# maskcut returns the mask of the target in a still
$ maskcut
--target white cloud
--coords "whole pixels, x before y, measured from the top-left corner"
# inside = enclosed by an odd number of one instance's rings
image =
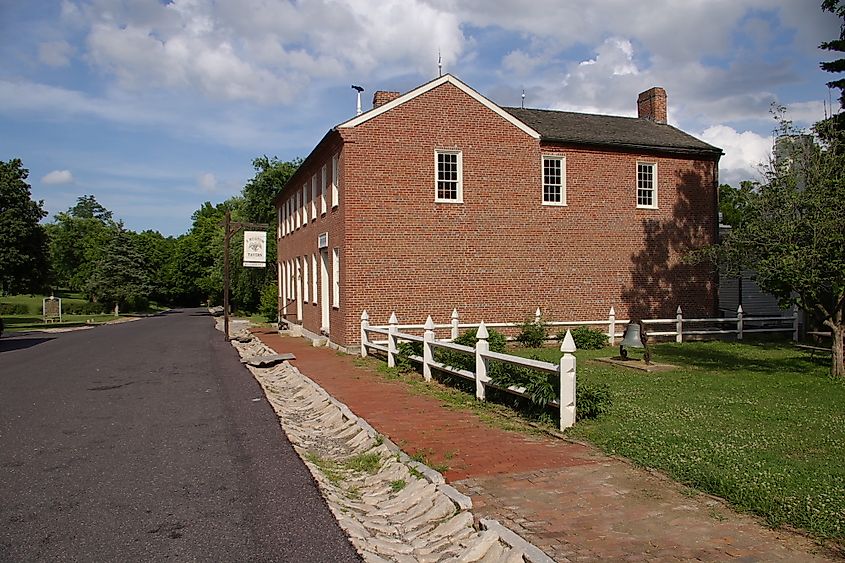
[[[757,180],[761,179],[760,166],[766,164],[771,156],[772,144],[772,139],[750,131],[739,132],[727,125],[714,125],[706,129],[697,136],[703,140],[722,149],[725,153],[720,162],[721,183],[729,183],[736,186],[741,180]]]
[[[43,177],[41,181],[45,184],[65,184],[73,182],[73,177],[72,173],[68,170],[55,170],[50,172]]]
[[[53,67],[62,67],[67,66],[70,62],[70,57],[74,51],[73,47],[66,41],[50,41],[40,43],[38,47],[38,55],[39,61],[46,65]]]
[[[205,172],[207,173],[200,174],[197,179],[197,185],[205,192],[211,193],[215,191],[217,186],[217,179],[213,173]]]

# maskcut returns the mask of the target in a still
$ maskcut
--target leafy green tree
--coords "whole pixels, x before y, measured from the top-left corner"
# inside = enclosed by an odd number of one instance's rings
[[[728,184],[723,184],[719,186],[719,208],[721,215],[721,222],[726,225],[737,226],[742,222],[748,211],[751,204],[751,200],[755,197],[759,184],[751,181],[742,181],[739,188],[734,188]]]
[[[55,281],[59,286],[82,292],[88,284],[96,264],[102,257],[105,246],[111,238],[118,226],[112,219],[112,214],[97,202],[94,196],[86,195],[78,198],[76,205],[64,212],[57,213],[53,223],[47,225],[50,242],[50,261]]]
[[[120,227],[113,231],[103,250],[102,257],[96,263],[86,287],[87,292],[92,296],[93,300],[112,306],[117,305],[119,309],[136,311],[146,309],[149,302],[149,296],[152,291],[144,256],[134,244],[130,233]]]
[[[756,272],[756,281],[763,290],[777,297],[782,308],[795,304],[812,314],[819,323],[829,328],[832,334],[832,375],[845,378],[843,362],[843,338],[845,334],[845,212],[845,132],[829,120],[816,123],[814,137],[795,129],[789,121],[779,118],[778,149],[766,172],[766,180],[755,196],[750,198],[742,220],[726,236],[719,247],[710,249],[711,258],[718,260],[726,273],[731,274],[746,268]]]
[[[31,187],[26,181],[29,171],[23,167],[20,159],[13,159],[6,162],[0,160],[0,295],[5,293],[32,292],[42,289],[46,285],[48,270],[47,236],[43,226],[38,223],[48,214],[42,210],[43,202],[36,202],[31,199]]]

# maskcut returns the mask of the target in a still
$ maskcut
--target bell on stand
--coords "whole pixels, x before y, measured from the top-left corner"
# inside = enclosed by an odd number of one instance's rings
[[[627,348],[639,348],[644,349],[643,359],[646,364],[650,364],[650,352],[645,342],[644,336],[644,331],[642,325],[639,321],[631,321],[626,327],[625,333],[620,344],[620,355],[623,360],[628,360],[628,355]]]

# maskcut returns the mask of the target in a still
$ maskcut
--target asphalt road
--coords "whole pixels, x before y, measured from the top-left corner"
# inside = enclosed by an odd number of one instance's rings
[[[331,562],[360,560],[331,514],[307,470],[287,440],[261,390],[206,314],[200,309],[173,312],[143,320],[60,334],[0,338],[0,561],[104,561],[177,560]]]

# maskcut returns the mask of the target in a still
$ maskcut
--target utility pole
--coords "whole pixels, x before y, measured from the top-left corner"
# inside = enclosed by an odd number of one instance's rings
[[[227,209],[223,223],[224,231],[224,293],[223,297],[224,319],[224,337],[227,342],[230,340],[229,333],[229,303],[230,281],[230,241],[231,237],[242,229],[246,227],[257,229],[267,229],[269,225],[265,224],[244,222],[231,222],[231,212]]]

